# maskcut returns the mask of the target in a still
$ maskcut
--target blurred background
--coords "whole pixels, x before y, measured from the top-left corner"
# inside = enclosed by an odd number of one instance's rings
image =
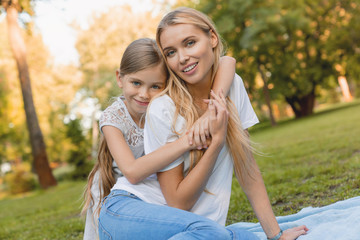
[[[46,189],[62,181],[85,180],[96,159],[99,135],[98,122],[99,115],[109,104],[110,99],[121,94],[115,79],[115,72],[119,65],[123,51],[130,42],[141,37],[155,37],[156,25],[165,13],[178,6],[190,6],[202,11],[212,18],[227,47],[226,54],[237,59],[236,71],[243,79],[252,103],[261,122],[253,131],[262,128],[275,128],[284,121],[295,121],[308,118],[320,111],[342,104],[357,102],[360,95],[360,0],[171,0],[133,0],[129,1],[117,0],[92,1],[86,0],[1,0],[0,27],[0,199],[7,199],[35,189]]]

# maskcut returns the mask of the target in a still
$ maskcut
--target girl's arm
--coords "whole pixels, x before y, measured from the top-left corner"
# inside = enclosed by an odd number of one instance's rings
[[[209,104],[210,124],[210,130],[212,137],[211,144],[202,157],[191,171],[184,177],[183,169],[184,165],[183,163],[172,169],[164,172],[160,172],[157,174],[161,189],[168,205],[174,207],[185,210],[190,210],[203,192],[215,164],[217,157],[225,143],[227,126],[228,115],[224,96],[220,99],[215,96],[216,100],[211,100]]]
[[[246,174],[242,178],[238,178],[238,181],[245,193],[264,231],[269,238],[276,236],[280,231],[280,229],[272,209],[265,186],[259,169],[253,156],[251,154],[251,161],[253,164],[253,170],[251,174]],[[301,226],[284,231],[283,236],[279,239],[295,239],[299,236],[306,233],[308,229],[304,226]],[[246,129],[247,135],[248,133]]]
[[[216,73],[213,84],[212,89],[215,93],[219,95],[221,90],[227,97],[228,94],[234,78],[236,65],[236,59],[232,57],[228,56],[222,56],[219,63],[219,67]]]
[[[224,56],[220,58],[219,67],[216,73],[213,84],[212,89],[218,96],[221,90],[227,96],[234,79],[236,64],[235,58],[228,56]],[[190,144],[194,143],[199,149],[207,147],[207,143],[206,138],[210,137],[209,131],[209,127],[208,118],[209,111],[207,110],[194,124],[192,128],[188,132],[188,139]]]
[[[152,174],[162,169],[167,166],[186,152],[192,149],[192,146],[188,142],[186,135],[176,140],[161,147],[157,150],[151,153],[136,159],[124,138],[122,132],[118,129],[112,126],[103,126],[102,130],[106,140],[107,144],[112,156],[120,170],[131,184],[136,184]]]

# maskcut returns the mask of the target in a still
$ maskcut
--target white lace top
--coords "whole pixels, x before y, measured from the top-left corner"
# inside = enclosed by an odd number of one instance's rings
[[[136,159],[144,155],[144,142],[143,131],[133,120],[124,102],[124,97],[120,96],[108,107],[104,110],[99,120],[99,125],[101,133],[102,126],[111,126],[115,127],[121,131],[123,135],[135,158]],[[116,172],[121,174],[119,169],[117,167],[115,161],[113,161],[113,167]]]

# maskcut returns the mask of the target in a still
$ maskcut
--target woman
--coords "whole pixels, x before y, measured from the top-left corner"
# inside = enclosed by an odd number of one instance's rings
[[[269,239],[295,239],[299,236],[306,233],[308,229],[302,226],[282,231],[279,227],[272,210],[260,172],[252,154],[248,136],[247,128],[257,123],[257,118],[251,106],[240,77],[236,75],[227,102],[228,109],[230,114],[227,131],[227,145],[222,150],[211,172],[201,175],[202,179],[194,177],[192,181],[186,181],[190,175],[198,175],[193,173],[198,166],[197,160],[202,156],[203,152],[194,150],[189,154],[184,155],[157,175],[164,196],[168,205],[188,210],[218,222],[224,226],[229,204],[233,169],[241,186],[246,194],[263,229]],[[187,8],[179,8],[169,13],[163,18],[158,27],[156,39],[170,72],[170,79],[163,95],[152,101],[148,111],[145,128],[145,152],[149,153],[182,135],[197,119],[206,109],[206,103],[201,100],[209,98],[213,81],[223,49],[219,36],[212,22],[203,14],[193,9]],[[229,225],[228,229],[237,234],[238,229]]]

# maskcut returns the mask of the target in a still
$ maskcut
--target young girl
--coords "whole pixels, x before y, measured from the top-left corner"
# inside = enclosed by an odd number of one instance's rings
[[[299,236],[306,233],[308,229],[304,226],[282,231],[279,227],[272,210],[260,172],[252,154],[248,138],[247,128],[257,123],[257,118],[252,109],[241,79],[236,74],[227,102],[230,114],[227,132],[227,146],[223,148],[206,185],[196,186],[189,184],[185,184],[183,180],[185,175],[189,176],[195,169],[197,165],[196,161],[203,154],[199,151],[192,155],[186,155],[167,167],[167,171],[158,173],[158,179],[165,198],[169,206],[177,206],[214,220],[224,226],[229,205],[233,168],[239,182],[247,196],[265,232],[269,239],[295,239]],[[145,130],[145,152],[149,153],[166,143],[168,138],[175,138],[189,127],[206,108],[205,104],[199,100],[209,96],[214,77],[222,51],[222,44],[213,24],[205,15],[193,9],[185,8],[180,8],[166,15],[159,24],[156,38],[170,71],[170,78],[164,95],[154,100],[149,108]],[[160,122],[170,112],[176,112],[172,117]],[[201,196],[195,202],[192,195]],[[230,226],[231,230],[235,232],[239,229]]]
[[[97,220],[99,205],[104,196],[108,195],[116,180],[120,178],[119,182],[125,186],[135,184],[166,166],[187,151],[193,148],[187,141],[185,136],[144,157],[143,140],[143,134],[144,114],[150,99],[164,89],[168,75],[163,59],[155,41],[150,39],[139,39],[130,44],[124,53],[119,69],[116,73],[117,83],[123,91],[123,96],[116,99],[113,104],[104,111],[100,119],[100,128],[104,136],[101,140],[97,163],[90,174],[85,195],[85,204],[82,212],[87,212],[85,228],[84,239],[97,239]],[[222,58],[221,76],[223,76],[221,83],[217,82],[216,88],[229,88],[234,74],[235,63],[233,58]],[[195,146],[205,145],[201,140],[197,140]],[[200,121],[194,127],[198,128],[204,122]],[[194,135],[205,135],[204,131],[200,131]]]
[[[226,141],[226,146],[222,149],[213,169],[206,184],[198,184],[184,180],[196,170],[201,161],[197,162],[204,152],[195,150],[191,155],[187,154],[180,158],[158,174],[161,189],[168,205],[183,208],[216,221],[221,225],[225,225],[230,198],[233,168],[239,182],[247,196],[268,239],[295,239],[299,236],[306,233],[308,229],[304,226],[282,231],[279,227],[272,210],[260,172],[252,155],[247,129],[258,122],[257,118],[252,108],[240,77],[236,75],[226,102],[229,110],[229,118]],[[200,100],[206,98],[210,95],[212,84],[222,52],[222,44],[213,23],[203,14],[193,9],[185,8],[179,8],[166,15],[159,24],[156,38],[170,72],[169,82],[165,90],[166,95],[156,98],[149,107],[145,129],[145,152],[150,153],[166,143],[171,139],[175,139],[185,131],[206,110],[206,104]],[[235,233],[239,230],[230,225],[229,229]],[[237,239],[249,239],[238,235]]]

